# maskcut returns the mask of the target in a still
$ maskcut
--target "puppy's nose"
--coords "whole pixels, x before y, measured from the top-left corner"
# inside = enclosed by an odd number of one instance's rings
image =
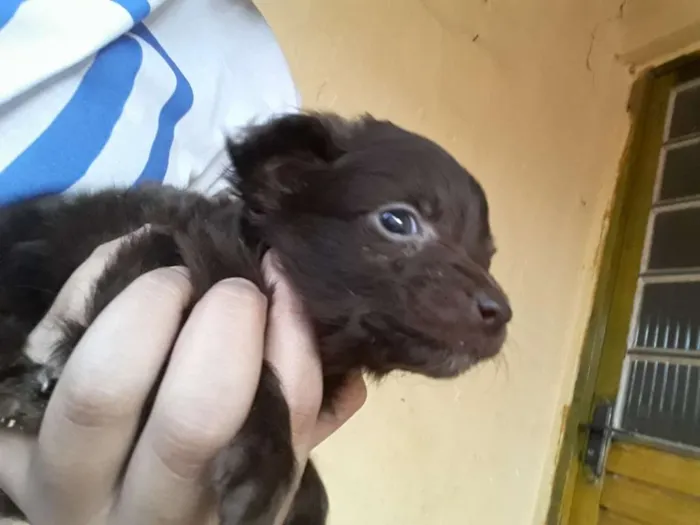
[[[487,327],[496,330],[501,328],[511,320],[512,316],[512,310],[506,301],[499,301],[486,291],[481,290],[476,293],[474,298],[483,322]]]

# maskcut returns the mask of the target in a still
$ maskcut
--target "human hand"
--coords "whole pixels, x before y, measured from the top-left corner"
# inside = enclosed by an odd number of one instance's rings
[[[352,378],[332,416],[318,415],[322,394],[322,373],[309,330],[301,316],[295,296],[284,278],[267,257],[264,266],[266,277],[277,284],[268,319],[266,298],[250,282],[231,278],[215,285],[195,307],[181,331],[180,317],[192,290],[184,268],[162,268],[138,278],[104,310],[87,331],[73,353],[53,393],[38,438],[0,432],[0,488],[13,498],[33,525],[127,525],[159,523],[186,525],[215,521],[215,505],[208,484],[208,465],[218,451],[235,437],[250,409],[264,358],[276,369],[290,409],[294,446],[301,472],[311,449],[339,428],[363,403],[367,392],[361,377]],[[88,290],[122,240],[117,240],[98,248],[67,282],[47,316],[29,337],[28,352],[36,360],[46,359],[46,350],[59,334],[55,319],[81,317]],[[141,409],[172,347],[174,348],[144,432],[136,436]]]

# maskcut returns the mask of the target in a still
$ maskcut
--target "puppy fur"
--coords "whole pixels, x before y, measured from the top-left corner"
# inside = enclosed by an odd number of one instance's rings
[[[485,194],[478,182],[443,149],[427,139],[369,116],[347,121],[333,114],[294,114],[251,128],[241,139],[228,142],[235,194],[210,199],[174,188],[149,186],[69,196],[46,195],[0,208],[0,420],[14,431],[36,434],[53,386],[73,348],[98,313],[137,276],[161,266],[184,265],[190,270],[194,291],[190,308],[215,282],[228,277],[246,277],[271,298],[273,291],[263,280],[259,263],[266,250],[273,249],[302,302],[313,329],[324,374],[324,405],[327,410],[350,372],[360,371],[378,378],[398,369],[437,378],[455,377],[500,351],[512,313],[506,296],[489,272],[494,249]],[[265,366],[252,410],[242,430],[215,460],[212,483],[218,497],[222,525],[272,525],[292,484],[296,467],[291,443],[289,411],[274,373]],[[45,313],[72,272],[101,244],[145,225],[152,225],[143,235],[133,237],[119,250],[96,285],[85,324],[65,318],[63,336],[47,363],[35,363],[23,352],[28,335]],[[328,505],[324,487],[312,464],[308,464],[286,525],[319,525],[325,523]],[[0,516],[22,515],[7,497],[0,499]],[[143,412],[144,423],[152,402],[152,396]]]

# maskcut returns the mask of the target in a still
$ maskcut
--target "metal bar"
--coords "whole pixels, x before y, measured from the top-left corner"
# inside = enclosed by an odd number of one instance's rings
[[[700,352],[685,352],[681,350],[669,350],[649,348],[635,348],[628,350],[628,356],[636,360],[650,362],[674,364],[685,364],[693,366],[700,366]]]
[[[700,266],[688,267],[667,268],[661,269],[652,269],[638,273],[640,277],[646,277],[650,278],[657,277],[678,276],[683,277],[687,276],[700,275]]]
[[[700,273],[672,272],[674,273],[659,275],[655,273],[651,274],[642,274],[639,279],[642,285],[651,284],[664,284],[679,283],[700,282]]]
[[[700,86],[700,79],[689,81],[677,86],[671,91],[670,98],[665,118],[663,138],[665,144],[671,142],[675,139],[669,139],[671,125],[673,116],[675,113],[677,97],[679,93],[693,89]]]
[[[685,210],[688,209],[694,209],[700,207],[700,197],[690,197],[671,201],[664,201],[657,203],[652,207],[651,214],[654,217],[661,213],[667,213]]]
[[[649,398],[646,416],[650,417],[652,412],[653,400],[656,388],[656,383],[659,361],[654,359],[653,364],[653,368]],[[660,320],[661,319],[657,318],[654,333],[654,348],[658,347],[658,342],[660,326]],[[641,391],[639,395],[642,395]]]
[[[669,360],[669,358],[680,358],[692,361],[697,360],[696,364],[700,365],[700,350],[693,350],[687,351],[683,349],[678,349],[658,347],[633,347],[628,349],[628,355],[635,357],[639,356],[647,359],[654,358],[665,360]]]
[[[692,372],[692,368],[685,364],[683,368],[686,374],[686,378],[683,399],[681,417],[683,419],[685,419],[688,406],[688,399],[690,392],[690,384]]]
[[[617,426],[621,425],[621,421],[624,413],[628,413],[633,399],[634,387],[639,366],[638,361],[632,361],[626,356],[623,363],[623,370],[621,375],[621,379],[618,391],[618,396],[615,405],[613,415],[613,425]],[[641,325],[637,324],[634,339],[635,346],[640,344],[640,335]],[[648,325],[647,327],[647,336],[648,334]]]
[[[665,207],[682,209],[685,208],[695,208],[700,200],[700,193],[691,195],[669,199],[661,200],[651,206],[652,212],[661,209],[662,212],[669,211],[673,212],[675,209],[668,210],[662,209]]]
[[[700,143],[700,132],[696,132],[691,134],[672,139],[668,141],[663,145],[662,149],[662,153],[666,153],[673,150],[680,149],[693,146]]]
[[[631,364],[631,369],[632,369],[630,374],[625,374],[625,377],[629,377],[629,380],[625,386],[626,393],[626,397],[625,410],[627,410],[631,404],[637,372],[639,362],[635,360]],[[616,412],[620,412],[617,409]]]
[[[613,439],[624,442],[645,445],[651,445],[665,451],[688,457],[696,458],[700,458],[700,447],[653,437],[622,429],[612,429]]]
[[[673,384],[671,398],[671,405],[670,409],[672,413],[675,411],[676,402],[677,400],[679,381],[679,372],[680,366],[684,366],[686,365],[671,364],[673,376],[672,383]]]
[[[700,376],[696,386],[696,400],[694,414],[694,421],[700,426]],[[698,337],[696,341],[696,350],[700,350],[700,327],[698,330]],[[698,374],[700,374],[700,369],[698,369]]]
[[[690,383],[692,368],[686,365],[684,369],[686,372],[686,380],[683,399],[682,411],[682,415],[681,417],[685,419],[685,415],[687,410],[689,392],[690,390]],[[685,333],[686,334],[685,339],[684,349],[686,353],[690,352],[692,324],[688,322]]]
[[[637,406],[636,415],[639,416],[641,407],[644,389],[646,382],[646,378],[648,365],[648,361],[644,360],[643,362],[642,379],[640,387],[640,392],[637,401]]]
[[[695,132],[690,134],[672,138],[669,138],[665,141],[664,146],[673,146],[687,142],[693,142],[700,138],[700,132]]]
[[[648,345],[650,325],[649,321],[647,321],[647,322],[644,334],[644,345],[642,346],[647,347]]]
[[[659,412],[663,413],[665,404],[666,388],[668,383],[669,371],[669,367],[667,362],[663,364],[664,369],[661,390],[659,402]],[[670,323],[667,317],[665,324],[664,337],[664,341],[663,348],[668,348],[669,344],[670,327]]]
[[[679,86],[675,86],[671,91],[664,119],[663,142],[665,143],[669,140],[671,125],[676,103],[676,99],[679,91],[683,91],[687,89],[691,89],[692,87]]]
[[[684,91],[690,90],[695,88],[700,87],[700,78],[692,79],[685,82],[679,84],[673,88],[673,92],[677,94],[678,93]]]
[[[671,412],[674,412],[676,404],[678,391],[679,373],[679,369],[681,365],[672,364],[673,374],[673,386],[671,398]],[[674,344],[674,349],[677,350],[679,349],[680,332],[680,324],[677,320],[676,325]]]
[[[699,380],[696,385],[696,400],[694,414],[694,420],[696,424],[700,425],[700,380]],[[700,371],[697,372],[700,374]]]

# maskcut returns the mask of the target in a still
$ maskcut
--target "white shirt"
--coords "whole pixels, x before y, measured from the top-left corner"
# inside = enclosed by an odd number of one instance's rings
[[[216,192],[226,160],[223,150],[224,139],[250,123],[299,108],[299,98],[284,57],[270,29],[250,0],[0,0],[0,204],[38,194],[133,185],[149,179],[205,192]]]

